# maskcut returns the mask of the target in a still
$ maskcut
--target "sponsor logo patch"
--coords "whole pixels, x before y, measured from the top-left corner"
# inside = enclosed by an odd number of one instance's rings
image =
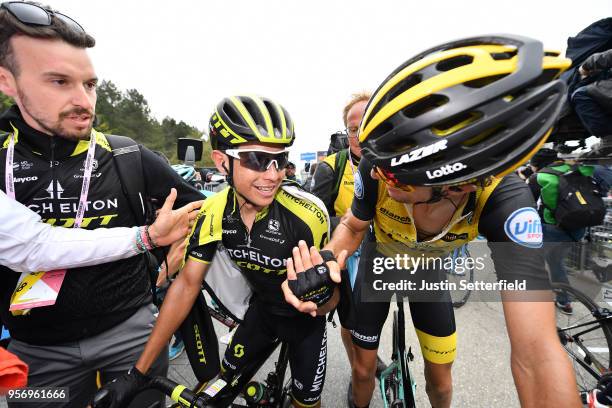
[[[535,209],[531,207],[525,207],[516,210],[511,214],[509,215],[504,224],[504,230],[507,236],[513,241],[523,246],[531,248],[538,248],[542,247],[542,239],[543,237],[541,221],[539,215]]]
[[[354,176],[354,194],[356,198],[361,199],[363,198],[364,191],[363,187],[363,183],[360,172],[356,172]]]

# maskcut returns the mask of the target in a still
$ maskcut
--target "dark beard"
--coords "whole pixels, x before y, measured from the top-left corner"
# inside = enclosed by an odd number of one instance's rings
[[[49,121],[36,117],[30,109],[29,99],[18,89],[18,95],[22,103],[22,108],[38,125],[49,133],[67,140],[74,141],[85,140],[89,139],[93,125],[93,120],[94,116],[93,113],[83,108],[78,107],[66,112],[60,112],[57,123],[49,123]],[[72,114],[90,114],[92,118],[90,124],[87,129],[82,131],[77,134],[73,133],[68,133],[61,124],[62,119]]]

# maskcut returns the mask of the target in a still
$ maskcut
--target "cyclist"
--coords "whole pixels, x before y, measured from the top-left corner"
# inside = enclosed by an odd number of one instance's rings
[[[292,397],[294,406],[319,406],[326,361],[326,329],[324,316],[313,316],[301,313],[285,302],[280,286],[286,278],[287,258],[292,258],[292,249],[300,240],[319,249],[328,235],[328,222],[322,205],[316,205],[317,198],[295,187],[282,185],[288,160],[288,148],[294,141],[294,126],[287,110],[270,99],[246,96],[224,98],[218,105],[209,123],[212,157],[218,170],[227,176],[229,186],[205,201],[190,237],[184,267],[169,289],[152,335],[136,366],[127,374],[105,387],[110,391],[114,406],[121,406],[137,392],[146,372],[162,349],[187,315],[199,293],[211,260],[217,251],[226,251],[254,290],[253,298],[225,353],[222,363],[222,375],[230,376],[277,338],[288,341],[290,352],[289,358],[293,380]],[[204,348],[207,364],[214,364],[213,359]]]
[[[579,406],[575,384],[568,359],[560,345],[555,330],[555,317],[541,248],[542,240],[539,217],[528,187],[512,171],[523,163],[546,141],[565,95],[565,86],[557,77],[571,62],[551,52],[544,53],[540,42],[519,36],[488,36],[460,40],[435,47],[407,61],[388,76],[371,98],[360,126],[361,161],[355,179],[355,196],[352,205],[325,248],[337,253],[346,249],[350,253],[356,249],[373,221],[372,253],[362,255],[362,262],[371,262],[361,271],[371,271],[375,257],[391,257],[402,252],[442,256],[482,234],[488,239],[497,275],[501,279],[526,281],[528,288],[542,290],[521,293],[502,291],[506,322],[512,348],[512,370],[522,406]],[[450,407],[452,391],[451,366],[456,350],[455,322],[450,298],[441,291],[439,302],[410,302],[410,308],[425,361],[426,391],[434,407]],[[354,347],[352,381],[355,407],[368,407],[373,390],[376,356],[381,330],[389,309],[389,292],[384,303],[364,303],[372,275],[358,276],[352,302],[345,302],[344,290],[340,310],[342,325],[351,330]],[[286,292],[289,301],[302,311],[313,311]],[[523,230],[523,225],[535,226],[531,231]],[[436,274],[435,270],[424,270],[425,274]],[[535,300],[530,302],[512,301],[518,299]],[[395,270],[388,275],[395,276],[401,271]]]

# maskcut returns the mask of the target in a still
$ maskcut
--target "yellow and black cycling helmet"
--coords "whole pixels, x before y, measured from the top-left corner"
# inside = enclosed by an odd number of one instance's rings
[[[294,142],[294,125],[287,110],[277,103],[267,98],[255,96],[232,96],[225,98],[219,102],[209,122],[209,134],[212,148],[218,150],[236,148],[241,144],[251,142],[271,143],[289,146]]]
[[[383,81],[370,100],[360,126],[360,141],[363,155],[393,181],[410,185],[435,186],[463,184],[507,174],[529,159],[547,139],[566,95],[566,85],[557,77],[572,64],[569,59],[560,57],[558,52],[544,52],[541,42],[527,37],[503,34],[462,39],[434,47],[405,62]]]

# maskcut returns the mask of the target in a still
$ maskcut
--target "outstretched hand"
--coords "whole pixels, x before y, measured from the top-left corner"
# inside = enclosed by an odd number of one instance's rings
[[[158,212],[158,216],[154,223],[149,228],[149,232],[153,241],[159,246],[167,246],[180,239],[184,239],[189,232],[194,221],[203,202],[203,200],[192,202],[176,210],[171,210],[177,197],[177,192],[175,188],[172,188],[162,207]]]
[[[325,314],[337,305],[339,297],[339,293],[337,288],[333,289],[334,293],[330,300],[319,308],[313,301],[303,301],[298,298],[289,287],[289,281],[297,281],[298,275],[316,266],[324,263],[322,256],[314,246],[309,249],[305,241],[299,241],[298,247],[294,247],[292,253],[292,258],[287,260],[287,279],[281,286],[286,301],[293,306],[300,312],[307,313],[313,316]],[[337,284],[341,282],[340,268],[339,264],[344,265],[347,253],[344,249],[340,254],[337,261],[329,261],[325,263],[329,269],[329,276],[332,282]]]

